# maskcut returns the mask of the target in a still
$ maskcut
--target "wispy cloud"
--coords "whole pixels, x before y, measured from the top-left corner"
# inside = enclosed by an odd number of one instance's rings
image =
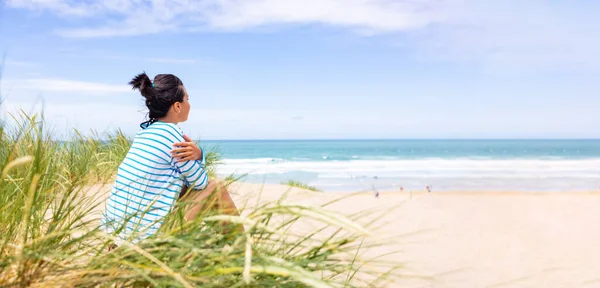
[[[592,1],[570,5],[566,2],[537,0],[533,1],[508,0],[502,1],[454,0],[246,0],[184,0],[174,1],[102,0],[79,1],[57,0],[8,0],[8,7],[27,9],[34,11],[44,11],[68,17],[97,18],[100,26],[84,26],[72,29],[59,29],[58,33],[65,37],[108,37],[150,34],[168,31],[184,32],[197,31],[236,31],[281,24],[292,25],[320,25],[345,28],[363,35],[402,35],[402,46],[417,54],[423,54],[425,58],[440,58],[477,60],[492,66],[511,66],[586,65],[593,68],[600,64],[600,57],[596,55],[600,48],[600,39],[596,36],[600,23],[594,12],[600,10],[600,3]]]
[[[83,17],[96,16],[100,14],[114,13],[121,14],[132,8],[137,4],[140,4],[140,1],[131,0],[115,0],[93,1],[74,1],[52,0],[7,0],[6,3],[8,7],[23,8],[38,12],[48,11],[54,13],[64,16],[76,16]]]
[[[98,52],[86,57],[91,57],[101,59],[115,60],[132,61],[139,61],[156,63],[179,64],[193,64],[201,62],[206,62],[199,59],[193,58],[181,58],[159,57],[152,57],[142,58],[131,55],[127,55],[117,54],[111,52],[103,51]]]
[[[27,91],[51,92],[74,93],[102,94],[111,93],[126,93],[131,91],[131,88],[125,85],[120,85],[101,83],[78,81],[59,79],[37,78],[32,78],[28,79],[2,79],[2,86],[17,91],[29,90]]]
[[[527,121],[505,122],[505,110],[486,110],[481,112],[482,117],[475,121],[471,118],[457,118],[454,111],[450,109],[429,111],[405,110],[401,113],[395,110],[386,111],[358,109],[341,109],[334,107],[328,107],[322,110],[262,108],[228,108],[216,109],[192,107],[188,121],[179,124],[193,139],[282,139],[315,138],[319,139],[342,138],[426,138],[519,137],[557,137],[596,138],[600,137],[593,111],[595,106],[589,105],[589,112],[580,110],[569,111],[549,110],[533,120]],[[139,124],[144,121],[147,111],[143,104],[105,102],[73,101],[58,103],[54,101],[38,102],[8,99],[0,107],[0,118],[7,119],[11,118],[1,115],[8,112],[14,113],[22,109],[29,112],[44,112],[47,123],[60,133],[70,132],[74,129],[78,129],[84,133],[91,130],[104,132],[119,128],[129,135],[134,135],[139,129]],[[557,121],[557,113],[572,122]],[[302,115],[303,121],[294,120],[289,115]],[[543,134],[549,132],[548,127],[554,127],[550,134]]]
[[[18,61],[9,59],[4,62],[4,65],[8,67],[27,67],[29,68],[42,66],[38,63],[26,61]]]
[[[59,34],[68,37],[101,37],[124,36],[157,33],[169,30],[189,29],[194,30],[200,27],[219,30],[239,30],[271,24],[302,24],[319,23],[328,25],[349,27],[360,31],[381,32],[391,32],[419,28],[440,20],[441,15],[434,8],[440,4],[435,0],[410,1],[382,0],[249,0],[244,1],[230,0],[173,1],[166,2],[162,1],[141,2],[133,0],[93,1],[80,2],[55,0],[50,1],[28,0],[8,0],[8,6],[36,11],[46,11],[64,16],[92,17],[112,16],[105,26],[59,30]]]
[[[20,101],[17,99],[7,99],[0,107],[0,118],[5,119],[11,124],[11,118],[9,114],[16,116],[20,115],[22,111],[29,115],[39,114],[44,116],[46,126],[55,132],[53,136],[65,139],[73,133],[73,129],[78,129],[83,135],[90,135],[90,131],[95,131],[101,134],[105,132],[111,132],[118,128],[122,128],[122,130],[130,135],[134,135],[137,130],[139,123],[145,119],[146,111],[137,106],[125,104],[115,105],[112,103],[78,103],[74,101],[67,103],[54,103],[51,101]]]
[[[453,5],[453,9],[447,15],[445,23],[414,34],[413,51],[418,51],[426,57],[436,56],[454,60],[475,60],[483,62],[490,67],[529,68],[566,67],[597,67],[600,63],[600,56],[596,53],[600,48],[600,38],[594,36],[600,28],[600,19],[594,16],[600,7],[600,2],[591,2],[568,5],[573,3],[545,1],[519,1],[513,0],[480,2],[475,0],[465,0],[462,5]]]

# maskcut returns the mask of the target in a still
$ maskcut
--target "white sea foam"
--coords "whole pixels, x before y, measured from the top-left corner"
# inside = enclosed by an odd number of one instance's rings
[[[247,173],[258,175],[263,174],[279,174],[301,172],[305,172],[317,174],[319,178],[354,178],[358,177],[411,178],[428,177],[451,178],[535,178],[564,177],[575,178],[600,178],[600,158],[575,160],[545,159],[509,159],[503,160],[460,158],[462,159],[443,159],[435,158],[412,160],[361,160],[339,161],[286,161],[282,159],[262,158],[258,159],[224,159],[224,164],[217,169],[220,174]]]

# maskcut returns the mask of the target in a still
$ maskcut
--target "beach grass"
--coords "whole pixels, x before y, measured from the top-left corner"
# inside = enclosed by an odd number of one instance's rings
[[[121,160],[125,157],[132,140],[120,131],[101,137],[97,134],[85,136],[75,131],[68,141],[55,141],[46,129],[44,119],[38,115],[31,116],[21,113],[14,117],[18,124],[11,127],[0,125],[0,218],[0,287],[225,287],[381,287],[395,272],[396,264],[362,261],[360,253],[370,232],[348,218],[321,207],[304,206],[275,201],[252,208],[241,216],[225,216],[208,210],[193,221],[183,221],[182,211],[187,203],[179,202],[156,235],[138,242],[119,241],[115,234],[105,233],[98,225],[106,188],[97,183],[110,183]],[[315,233],[297,236],[290,227],[305,219],[320,223],[319,229],[333,229],[334,233],[325,237],[316,237]],[[216,150],[207,153],[207,167],[212,174],[221,157]],[[244,233],[236,232],[231,226],[242,224],[247,228]],[[108,250],[116,242],[116,249]]]
[[[316,192],[323,192],[317,188],[313,186],[308,185],[299,181],[293,180],[289,180],[281,183],[281,184],[289,186]]]

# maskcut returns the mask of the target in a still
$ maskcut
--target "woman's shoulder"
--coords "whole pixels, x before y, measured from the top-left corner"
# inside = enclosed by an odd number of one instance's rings
[[[173,123],[159,122],[155,122],[145,129],[140,131],[143,135],[145,131],[146,132],[163,136],[171,138],[176,142],[183,141],[183,132],[181,128],[177,125]]]

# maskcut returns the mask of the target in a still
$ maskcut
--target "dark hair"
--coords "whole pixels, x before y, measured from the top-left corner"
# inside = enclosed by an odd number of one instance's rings
[[[182,102],[185,95],[182,82],[177,76],[170,74],[163,74],[155,75],[153,83],[145,72],[134,77],[128,84],[132,85],[134,89],[138,89],[145,98],[145,104],[149,110],[148,116],[149,120],[140,124],[140,128],[145,128],[158,120],[158,118],[164,117],[175,102]]]

